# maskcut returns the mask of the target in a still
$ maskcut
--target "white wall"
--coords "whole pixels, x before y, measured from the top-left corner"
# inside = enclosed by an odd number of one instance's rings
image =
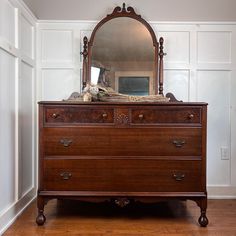
[[[236,6],[236,0],[161,0],[115,0],[111,1],[103,0],[96,1],[92,0],[39,0],[24,0],[34,12],[39,19],[46,20],[99,20],[107,14],[108,14],[117,6],[121,6],[124,1],[127,5],[135,8],[138,14],[141,14],[146,20],[153,21],[236,21],[236,16],[235,12]]]
[[[36,195],[35,168],[36,159],[35,150],[35,50],[35,34],[36,20],[21,1],[13,0],[0,0],[0,115],[0,171],[1,175],[0,182],[0,235],[5,229]]]
[[[233,173],[236,166],[236,151],[235,149],[236,139],[235,117],[236,119],[235,96],[234,89],[236,89],[235,75],[236,61],[236,24],[224,23],[188,23],[178,22],[174,23],[152,22],[151,24],[155,31],[158,37],[163,36],[165,40],[165,52],[167,52],[165,59],[165,69],[164,92],[173,92],[177,98],[186,101],[201,101],[209,103],[208,110],[208,126],[207,175],[208,191],[211,198],[219,198],[236,197],[236,175]],[[84,35],[89,36],[96,22],[88,22],[76,21],[72,22],[40,21],[38,29],[38,80],[39,84],[38,88],[39,100],[57,100],[66,99],[73,91],[80,91],[80,80],[82,65],[82,59],[79,53],[82,49],[82,39]],[[221,160],[221,147],[226,147],[228,150],[228,160]]]

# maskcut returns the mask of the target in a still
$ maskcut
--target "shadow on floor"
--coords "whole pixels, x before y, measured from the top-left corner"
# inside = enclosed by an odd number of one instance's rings
[[[83,217],[93,217],[100,216],[110,218],[117,218],[117,217],[133,219],[142,218],[174,218],[179,217],[184,218],[188,216],[188,212],[186,206],[186,202],[179,201],[175,201],[152,203],[148,203],[132,202],[128,205],[122,208],[118,206],[113,202],[95,203],[83,202],[75,200],[53,200],[58,202],[55,204],[57,216],[62,217],[72,217],[76,215],[79,215]]]

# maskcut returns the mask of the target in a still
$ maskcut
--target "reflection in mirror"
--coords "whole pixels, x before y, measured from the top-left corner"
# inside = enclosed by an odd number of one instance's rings
[[[95,85],[99,83],[98,79],[99,81],[99,78],[101,69],[97,67],[92,66],[91,69],[91,84],[95,84]]]
[[[127,17],[119,17],[111,20],[102,25],[96,33],[93,44],[92,51],[91,80],[91,84],[99,84],[113,88],[117,92],[132,95],[150,95],[155,94],[154,81],[156,78],[154,64],[155,66],[155,51],[151,35],[147,28],[140,22],[134,19]]]
[[[119,93],[131,95],[138,96],[145,96],[149,94],[149,78],[147,77],[119,77],[119,87],[118,89]]]

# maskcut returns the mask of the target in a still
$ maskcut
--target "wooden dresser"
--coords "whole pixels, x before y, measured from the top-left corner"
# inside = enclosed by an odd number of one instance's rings
[[[72,198],[91,201],[99,201],[110,200],[122,207],[128,204],[133,200],[138,201],[155,201],[171,199],[179,199],[183,200],[190,199],[196,201],[201,210],[199,221],[201,226],[206,226],[208,222],[206,215],[207,200],[206,185],[206,133],[207,103],[186,103],[180,102],[158,103],[106,103],[96,102],[92,103],[60,102],[39,102],[39,169],[38,214],[36,221],[39,225],[43,225],[46,219],[43,212],[45,203],[51,198]]]

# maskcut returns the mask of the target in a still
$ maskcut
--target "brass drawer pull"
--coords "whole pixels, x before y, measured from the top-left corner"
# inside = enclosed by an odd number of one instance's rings
[[[105,113],[103,113],[102,116],[102,118],[107,118],[109,116]]]
[[[55,118],[59,117],[59,114],[55,113],[53,113],[52,116],[52,118],[57,119]]]
[[[188,116],[188,120],[189,118],[190,120],[194,118],[194,114],[189,114]]]
[[[181,173],[175,173],[174,172],[173,177],[176,181],[181,181],[185,178],[185,174]]]
[[[61,145],[62,143],[64,147],[69,147],[73,141],[69,139],[61,139],[60,141]]]
[[[61,176],[63,180],[69,180],[71,178],[72,174],[68,172],[64,172],[59,175]]]
[[[185,140],[173,140],[173,144],[177,147],[180,148],[186,143]]]
[[[144,116],[143,114],[139,114],[138,118],[141,120],[145,117]]]

